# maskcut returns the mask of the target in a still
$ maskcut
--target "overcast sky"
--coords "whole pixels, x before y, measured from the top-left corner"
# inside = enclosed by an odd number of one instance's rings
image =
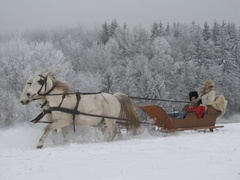
[[[176,22],[185,23],[190,23],[193,21],[202,25],[205,21],[212,23],[215,19],[220,22],[223,20],[234,23],[238,26],[240,26],[240,0],[0,0],[0,32],[22,32],[28,30],[42,28],[40,29],[68,26],[66,27],[76,26],[80,24],[90,28],[101,25],[105,21],[109,23],[113,20],[116,19],[121,26],[124,22],[130,27],[136,26],[140,24],[144,27],[149,28],[155,20],[159,23],[160,19],[164,24]]]

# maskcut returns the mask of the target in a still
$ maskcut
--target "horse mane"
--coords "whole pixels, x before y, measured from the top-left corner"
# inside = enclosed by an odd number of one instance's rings
[[[67,86],[67,84],[60,81],[56,79],[56,77],[54,73],[50,72],[49,71],[47,75],[50,79],[51,77],[51,79],[55,85],[56,88],[63,91],[63,93],[73,93],[73,92],[70,88],[68,84]]]
[[[55,83],[56,87],[56,88],[61,90],[65,93],[73,93],[73,92],[67,84],[57,80]]]

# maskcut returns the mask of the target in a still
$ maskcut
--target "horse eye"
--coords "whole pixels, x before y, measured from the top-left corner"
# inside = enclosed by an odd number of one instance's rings
[[[42,85],[46,82],[42,79],[41,79],[37,82],[41,85]]]

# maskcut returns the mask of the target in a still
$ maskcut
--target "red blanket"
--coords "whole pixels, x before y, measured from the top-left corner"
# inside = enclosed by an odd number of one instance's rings
[[[203,116],[205,112],[205,107],[203,106],[198,106],[196,107],[192,107],[187,109],[187,111],[191,112],[194,111],[196,112],[198,118],[201,119]]]

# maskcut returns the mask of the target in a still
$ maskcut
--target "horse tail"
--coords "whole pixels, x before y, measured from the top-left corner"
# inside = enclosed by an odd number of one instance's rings
[[[129,130],[129,129],[133,129],[134,134],[136,134],[138,128],[140,128],[140,125],[139,116],[136,110],[136,107],[129,98],[128,96],[122,93],[116,93],[113,95],[117,98],[121,105],[121,110],[119,116],[119,117],[127,119],[126,123],[123,124],[126,125],[126,129]]]

